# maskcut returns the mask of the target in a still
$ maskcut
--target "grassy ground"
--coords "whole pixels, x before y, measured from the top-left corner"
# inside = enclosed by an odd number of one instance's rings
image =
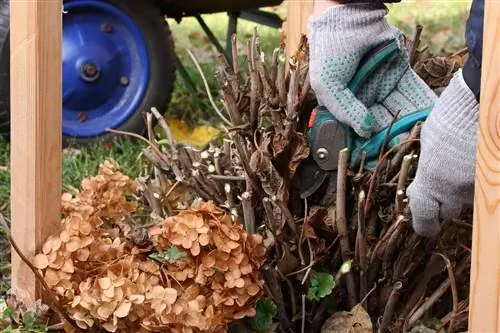
[[[178,55],[198,88],[197,92],[190,91],[184,81],[178,76],[172,100],[166,112],[169,116],[185,120],[190,124],[213,123],[215,117],[207,98],[202,82],[186,52],[186,48],[190,48],[198,59],[207,78],[212,92],[216,95],[217,88],[214,80],[216,52],[206,37],[195,19],[188,18],[179,23],[169,19],[169,23],[174,35]],[[460,1],[452,0],[403,0],[402,4],[390,5],[389,22],[398,27],[411,36],[416,22],[425,26],[422,38],[424,44],[429,44],[430,49],[436,52],[452,52],[464,47],[464,26],[471,0]],[[63,162],[63,188],[78,187],[82,179],[96,173],[99,163],[107,158],[113,158],[121,164],[125,173],[132,177],[136,177],[144,170],[146,163],[140,152],[144,144],[135,140],[106,145],[100,145],[83,149],[76,147],[65,152]],[[10,179],[9,168],[9,145],[0,139],[0,212],[9,216]],[[225,14],[205,15],[206,21],[222,44],[225,45],[227,18]],[[263,49],[268,53],[279,44],[280,34],[278,30],[265,27],[258,27]],[[0,251],[0,294],[3,294],[8,286],[8,280],[4,280],[9,271],[9,259],[8,252]],[[238,36],[243,42],[249,38],[255,25],[241,20],[238,24]],[[284,17],[287,10],[283,7],[272,9]],[[3,241],[0,236],[0,248]]]
[[[187,47],[192,51],[200,63],[213,93],[218,94],[214,76],[217,67],[215,61],[217,54],[214,47],[209,41],[194,18],[187,18],[178,23],[173,20],[168,20],[174,35],[178,55],[198,88],[196,93],[191,92],[178,74],[174,96],[166,112],[169,116],[186,120],[190,125],[205,122],[213,122],[215,118],[207,98],[201,79],[186,52]],[[454,0],[403,0],[400,4],[390,5],[389,22],[411,35],[416,22],[422,24],[424,28],[422,39],[435,52],[452,52],[464,47],[464,28],[471,0],[458,1]],[[103,146],[97,146],[75,151],[71,154],[65,154],[63,165],[63,186],[78,186],[82,178],[95,173],[99,162],[108,157],[116,158],[130,176],[137,176],[143,168],[144,159],[138,157],[143,144],[136,141],[124,141],[126,142]],[[0,141],[0,209],[6,212],[10,189],[8,157],[9,151],[7,142]],[[226,14],[211,14],[203,17],[222,45],[225,45],[226,31],[228,19]],[[280,31],[259,25],[258,29],[265,52],[271,52],[273,48],[279,45]],[[241,19],[238,23],[238,35],[241,41],[246,41],[251,35],[255,24]],[[283,6],[269,9],[286,18],[286,1]]]

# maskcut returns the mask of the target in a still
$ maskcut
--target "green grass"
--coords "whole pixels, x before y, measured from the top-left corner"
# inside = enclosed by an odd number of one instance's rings
[[[187,18],[178,23],[174,20],[167,20],[174,35],[177,54],[189,73],[199,91],[193,94],[182,79],[178,76],[172,101],[167,111],[170,116],[176,117],[191,123],[197,123],[201,121],[213,122],[217,119],[208,101],[203,84],[199,76],[186,52],[186,48],[190,49],[196,56],[209,82],[210,88],[213,94],[217,95],[217,87],[214,76],[218,68],[216,49],[209,41],[195,18]],[[423,25],[422,44],[428,45],[430,50],[436,53],[442,53],[455,52],[465,46],[464,38],[465,24],[471,1],[467,0],[404,0],[400,3],[389,5],[389,22],[411,37],[417,22]],[[203,15],[206,22],[224,48],[226,44],[226,33],[228,18],[225,13]],[[273,49],[279,45],[280,33],[277,29],[262,26],[258,26],[258,32],[261,38],[263,50],[267,54],[271,54]],[[244,42],[249,39],[256,24],[239,19],[237,29],[239,41],[240,60],[244,66],[244,53],[241,49]],[[286,2],[281,7],[273,8],[282,18],[286,18]]]
[[[416,23],[422,24],[424,28],[421,39],[423,44],[427,44],[432,51],[436,53],[445,53],[457,51],[465,46],[465,24],[468,16],[471,0],[403,0],[401,3],[389,5],[390,11],[389,18],[389,22],[400,29],[410,37],[413,35],[414,28]]]
[[[185,66],[199,90],[195,93],[191,92],[181,78],[177,76],[175,91],[170,104],[166,111],[169,116],[186,120],[192,124],[203,122],[215,122],[216,118],[208,100],[201,79],[186,52],[187,47],[195,54],[209,82],[210,88],[217,100],[218,91],[214,76],[218,69],[216,48],[209,42],[195,18],[185,18],[179,23],[173,20],[168,21],[174,36],[177,54]],[[459,1],[403,0],[402,3],[390,5],[389,22],[411,36],[416,23],[424,25],[423,44],[427,44],[435,52],[443,51],[452,52],[464,47],[464,28],[471,0]],[[98,145],[79,150],[77,155],[65,154],[63,162],[63,185],[65,189],[69,186],[78,187],[83,178],[96,173],[99,163],[106,158],[112,157],[122,165],[125,172],[135,178],[145,167],[145,158],[138,158],[143,144],[133,140],[126,141],[109,145]],[[6,210],[10,196],[9,157],[9,148],[6,142],[0,140],[0,209]],[[222,13],[203,16],[206,22],[223,46],[225,45],[228,16]],[[258,31],[262,41],[263,50],[269,54],[279,43],[280,31],[268,27],[258,26]],[[239,50],[252,33],[255,23],[239,20],[238,24]],[[283,6],[272,9],[285,19],[286,13],[286,2]],[[244,65],[244,54],[242,50],[240,61]]]
[[[64,150],[63,155],[62,176],[63,192],[72,188],[80,188],[81,181],[85,178],[96,174],[100,163],[107,159],[111,158],[118,162],[124,173],[134,178],[145,172],[149,166],[148,162],[145,157],[141,154],[141,149],[145,147],[145,144],[134,139],[130,140],[126,139],[103,145],[95,145],[84,148],[69,148]],[[9,146],[6,141],[0,140],[0,207],[3,214],[9,215],[9,209],[8,205],[10,196],[9,150]]]

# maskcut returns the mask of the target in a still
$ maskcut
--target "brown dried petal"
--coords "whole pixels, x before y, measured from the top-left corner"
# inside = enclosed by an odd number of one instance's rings
[[[57,271],[51,269],[47,269],[45,272],[45,274],[44,278],[48,285],[51,286],[55,286],[59,283],[60,279],[59,275]]]
[[[169,305],[171,305],[175,303],[178,294],[176,289],[172,288],[165,288],[165,302]]]
[[[132,294],[134,295],[130,295],[129,298],[130,301],[135,304],[142,304],[145,300],[145,296],[140,294]]]
[[[65,244],[66,248],[69,252],[74,252],[78,250],[81,246],[82,242],[80,238],[78,237],[71,237],[69,241]]]
[[[81,234],[85,235],[89,235],[93,229],[91,224],[87,221],[86,220],[82,220],[79,225],[79,230]]]
[[[256,284],[251,284],[247,287],[247,291],[248,295],[253,296],[257,295],[260,291],[260,287]]]
[[[119,318],[123,318],[127,316],[129,313],[130,312],[132,303],[129,302],[129,301],[125,301],[121,303],[116,310],[115,309],[114,315]]]
[[[104,290],[108,289],[112,286],[111,281],[112,280],[108,277],[105,277],[98,280],[98,281],[100,288]]]
[[[200,234],[198,238],[198,241],[201,246],[207,246],[209,244],[210,240],[210,238],[208,234]]]
[[[114,302],[104,303],[97,308],[97,313],[102,319],[106,319],[110,317],[112,315],[116,308],[116,302],[112,301]]]
[[[191,254],[196,257],[197,256],[200,254],[200,249],[201,251],[200,244],[198,242],[194,242],[192,245],[191,249],[190,250]]]
[[[90,250],[87,248],[81,248],[83,249],[79,249],[76,254],[76,259],[79,261],[83,262],[87,261],[90,255]]]
[[[63,243],[65,243],[69,241],[70,237],[70,235],[68,231],[64,230],[60,233],[60,238]]]
[[[234,285],[238,288],[243,288],[245,284],[245,283],[244,279],[240,278],[238,280],[237,278],[234,282]]]
[[[112,333],[116,332],[117,328],[118,328],[117,325],[112,322],[107,322],[102,325],[105,330]]]
[[[48,257],[44,254],[37,254],[34,259],[33,261],[33,265],[37,268],[40,269],[44,269],[48,267],[49,263],[49,261]]]
[[[71,258],[67,258],[64,262],[64,263],[61,268],[62,271],[68,273],[74,273],[75,270],[74,269],[73,260],[72,262]]]

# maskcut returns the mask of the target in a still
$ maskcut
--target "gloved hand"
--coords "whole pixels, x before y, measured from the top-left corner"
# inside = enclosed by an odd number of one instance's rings
[[[476,145],[477,125],[479,113],[479,95],[480,91],[484,16],[484,0],[473,0],[466,30],[466,39],[469,52],[469,57],[462,71],[457,72],[449,85],[445,90],[423,126],[421,136],[421,155],[415,179],[409,187],[407,192],[412,213],[414,230],[421,235],[431,237],[437,235],[440,230],[440,218],[448,219],[458,217],[463,207],[473,204],[476,151]]]
[[[430,237],[437,235],[440,230],[440,218],[447,219],[456,218],[461,212],[463,207],[473,203],[476,150],[477,121],[479,114],[479,106],[474,95],[465,82],[461,70],[454,75],[449,85],[443,92],[422,128],[421,135],[421,150],[419,164],[415,178],[407,191],[409,203],[413,218],[413,228],[420,235]]]
[[[310,18],[309,24],[310,68],[310,81],[319,104],[326,107],[340,122],[353,129],[358,136],[367,139],[388,126],[397,112],[401,110],[400,117],[433,105],[437,96],[432,91],[409,66],[409,58],[404,46],[404,37],[398,30],[390,27],[385,17],[388,11],[382,3],[374,2],[372,3],[336,5],[329,8],[321,16]],[[346,86],[354,75],[363,57],[374,47],[391,39],[397,40],[399,47],[396,58],[379,68],[372,74],[355,96]]]

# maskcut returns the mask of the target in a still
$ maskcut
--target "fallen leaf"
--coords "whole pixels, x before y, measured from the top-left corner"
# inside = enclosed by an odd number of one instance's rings
[[[345,311],[335,312],[325,323],[321,329],[321,333],[373,333],[373,326],[370,317],[364,308],[358,303],[350,312]]]
[[[168,119],[167,121],[172,133],[174,140],[178,142],[183,142],[199,149],[203,149],[210,141],[220,134],[220,131],[213,127],[206,125],[201,125],[194,128],[191,131],[186,123],[177,119]]]
[[[286,275],[292,272],[297,268],[299,264],[299,260],[292,254],[288,246],[285,242],[282,246],[284,251],[283,255],[278,265],[278,269],[285,275]]]

